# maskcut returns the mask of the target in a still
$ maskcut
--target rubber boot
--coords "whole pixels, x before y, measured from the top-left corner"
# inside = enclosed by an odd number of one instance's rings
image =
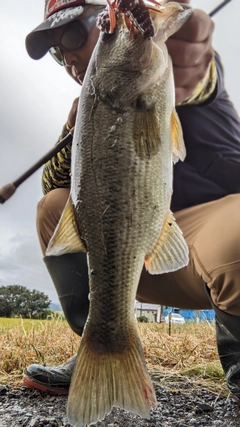
[[[215,312],[216,316],[216,334],[218,351],[222,367],[224,371],[226,377],[226,381],[229,389],[234,396],[239,400],[240,398],[240,316],[231,315],[219,309],[212,301],[210,295],[210,290],[206,285],[206,290],[212,306]]]
[[[73,331],[81,337],[88,314],[89,306],[88,266],[87,266],[86,253],[78,253],[65,254],[58,257],[51,256],[44,259],[46,266],[55,286],[66,320]],[[26,370],[23,381],[28,388],[44,391],[50,394],[60,394],[67,395],[76,359],[76,355],[62,365],[58,366],[46,366],[35,364],[30,365]]]
[[[68,323],[72,330],[81,337],[88,314],[89,306],[89,300],[88,269],[86,255],[85,253],[80,252],[75,253],[65,254],[61,256],[50,256],[44,258],[45,263],[56,289],[63,312]]]

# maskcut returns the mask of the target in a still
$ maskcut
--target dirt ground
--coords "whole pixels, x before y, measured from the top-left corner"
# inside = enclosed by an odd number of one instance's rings
[[[240,427],[240,407],[234,398],[218,389],[218,384],[216,381],[216,388],[212,383],[210,387],[203,383],[200,383],[197,379],[180,376],[164,377],[152,372],[152,378],[155,388],[158,404],[157,408],[151,412],[151,416],[149,420],[143,419],[138,416],[116,408],[103,420],[96,423],[95,427],[198,427],[219,427]],[[0,385],[0,427],[40,427],[44,426],[49,427],[71,427],[67,420],[66,409],[67,397],[59,396],[50,396],[36,391],[30,390],[20,385],[16,387],[3,385]]]

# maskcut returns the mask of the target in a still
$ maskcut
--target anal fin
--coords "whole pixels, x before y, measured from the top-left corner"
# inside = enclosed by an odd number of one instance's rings
[[[145,266],[150,274],[160,274],[175,271],[186,266],[188,263],[188,247],[181,230],[177,224],[175,220],[171,211],[170,210],[167,218],[164,223],[161,233],[157,242],[152,252],[145,260]]]

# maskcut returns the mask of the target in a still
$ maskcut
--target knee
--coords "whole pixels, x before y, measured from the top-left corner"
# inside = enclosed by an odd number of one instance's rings
[[[51,191],[43,197],[40,201],[37,206],[37,218],[40,224],[44,224],[48,219],[50,215],[55,221],[59,221],[61,215],[67,201],[69,194],[69,189],[63,188],[59,188]]]
[[[239,266],[235,265],[235,269],[226,266],[224,271],[212,278],[212,279],[208,284],[208,286],[212,302],[219,309],[229,314],[239,316],[240,314],[240,289],[239,282],[240,266]]]
[[[51,237],[59,221],[64,208],[66,203],[69,196],[69,189],[63,188],[58,188],[60,189],[55,189],[50,192],[41,199],[37,206],[37,212],[36,223],[37,231],[40,243],[43,253],[45,253],[46,248]]]

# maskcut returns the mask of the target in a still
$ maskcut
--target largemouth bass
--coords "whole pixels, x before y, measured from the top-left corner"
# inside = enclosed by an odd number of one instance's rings
[[[188,264],[188,248],[170,210],[173,162],[186,157],[180,124],[174,108],[174,88],[172,66],[165,44],[166,39],[178,29],[191,14],[191,10],[176,3],[170,3],[162,8],[161,14],[153,14],[153,20],[157,33],[157,44],[152,40],[145,40],[137,30],[132,37],[121,14],[113,34],[101,33],[90,62],[82,89],[72,150],[72,180],[70,197],[56,231],[45,255],[60,255],[67,252],[87,251],[89,271],[90,303],[89,315],[80,344],[68,398],[68,416],[71,423],[77,426],[89,425],[109,413],[114,405],[139,414],[144,417],[149,417],[151,407],[156,407],[156,397],[146,366],[134,315],[134,302],[143,264],[151,274],[159,274],[176,270]]]

